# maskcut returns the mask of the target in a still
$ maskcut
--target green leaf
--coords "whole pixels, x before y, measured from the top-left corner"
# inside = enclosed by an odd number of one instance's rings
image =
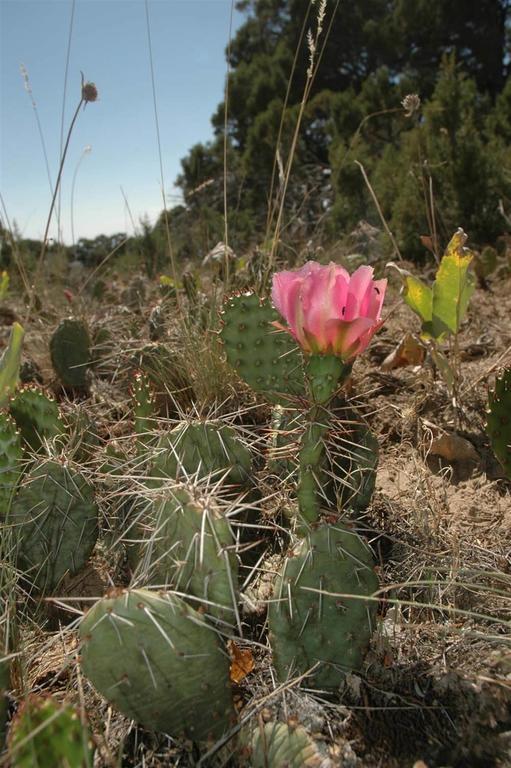
[[[473,258],[473,253],[463,246],[468,236],[459,228],[448,245],[439,267],[433,287],[433,303],[431,324],[427,324],[424,330],[431,334],[435,339],[440,340],[450,333],[458,333],[462,321],[466,312],[470,298],[475,288],[475,282],[472,273],[468,272],[468,268]]]
[[[18,323],[13,323],[12,330],[8,346],[0,358],[0,407],[4,406],[10,396],[14,391],[18,383],[19,371],[21,356],[21,350],[24,334],[24,328]]]

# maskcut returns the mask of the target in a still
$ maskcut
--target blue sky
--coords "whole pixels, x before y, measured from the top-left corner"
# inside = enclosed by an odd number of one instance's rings
[[[61,196],[61,227],[65,243],[71,243],[71,190],[73,177],[79,162],[74,191],[74,228],[76,238],[134,230],[121,191],[122,186],[136,224],[145,213],[153,221],[162,208],[160,173],[153,105],[144,0],[75,0],[70,52],[65,124],[66,130],[80,97],[80,71],[98,86],[99,102],[88,104],[78,119],[66,159]],[[20,64],[26,67],[46,144],[52,180],[55,184],[58,167],[65,68],[73,0],[0,0],[1,56],[0,87],[0,187],[9,218],[15,220],[23,236],[39,238],[43,233],[51,198],[49,184],[34,111],[20,72]],[[172,184],[180,170],[180,160],[195,142],[208,140],[212,135],[210,119],[223,94],[226,66],[225,59],[232,0],[148,0],[166,192],[177,193]],[[235,11],[234,30],[244,19]],[[49,234],[56,235],[56,224]]]

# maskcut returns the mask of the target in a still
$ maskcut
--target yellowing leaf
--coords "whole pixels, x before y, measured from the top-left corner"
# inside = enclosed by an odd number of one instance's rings
[[[474,276],[467,270],[475,254],[463,246],[468,236],[459,228],[448,245],[439,267],[433,287],[433,299],[431,323],[426,325],[424,330],[429,333],[436,339],[441,339],[449,333],[457,333],[467,309],[469,301],[475,287]]]
[[[6,297],[8,291],[9,285],[9,276],[7,271],[3,271],[0,275],[0,302]]]
[[[231,657],[230,674],[230,678],[232,682],[237,683],[241,682],[254,668],[254,661],[252,653],[250,649],[241,649],[232,639],[228,644],[228,649]]]
[[[416,314],[418,314],[423,323],[430,321],[432,317],[433,294],[431,289],[414,276],[410,275],[405,278],[405,287],[403,295],[405,301]]]

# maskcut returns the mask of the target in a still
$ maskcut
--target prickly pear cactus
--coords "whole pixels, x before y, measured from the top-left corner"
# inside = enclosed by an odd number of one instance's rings
[[[89,735],[78,714],[72,707],[58,702],[51,698],[32,695],[22,704],[11,725],[9,732],[8,748],[9,764],[14,768],[87,768],[93,764],[93,752]]]
[[[343,674],[359,668],[362,662],[375,626],[376,601],[363,600],[378,590],[378,582],[373,570],[372,554],[360,537],[353,531],[341,526],[324,525],[310,533],[301,541],[293,555],[287,559],[281,574],[277,578],[269,608],[269,626],[273,660],[279,680],[284,681],[293,676],[305,673],[320,662],[311,679],[315,687],[334,690],[341,681]]]
[[[149,337],[152,342],[156,342],[164,338],[166,330],[166,322],[164,309],[161,304],[158,304],[153,307],[148,320],[149,332]]]
[[[327,463],[325,440],[329,430],[331,417],[329,406],[335,394],[350,374],[351,366],[344,363],[340,358],[330,355],[310,355],[307,359],[305,369],[311,405],[306,415],[306,426],[300,442],[299,457],[299,476],[297,488],[300,528],[304,530],[319,521],[324,503],[325,491],[328,481],[326,473]]]
[[[137,442],[141,448],[150,445],[153,440],[152,432],[156,424],[154,417],[155,413],[155,402],[151,384],[146,376],[141,372],[136,372],[132,388],[132,399],[133,405],[134,427],[137,438]]]
[[[302,355],[297,345],[289,335],[272,326],[272,322],[279,320],[279,316],[268,301],[259,298],[254,294],[244,294],[229,299],[225,305],[222,317],[223,325],[220,335],[223,342],[228,361],[242,379],[254,390],[264,394],[271,402],[287,404],[293,396],[303,396],[305,392]]]
[[[320,753],[316,746],[303,727],[292,727],[280,722],[270,722],[261,727],[255,727],[244,740],[249,754],[249,765],[253,768],[330,768],[332,762]]]
[[[9,520],[15,531],[18,542],[18,565],[28,580],[39,592],[48,593],[53,591],[66,573],[74,574],[82,568],[93,550],[98,534],[98,511],[94,501],[94,492],[92,487],[82,475],[63,464],[52,460],[40,464],[30,472],[11,505]]]
[[[220,737],[231,725],[233,709],[229,675],[229,659],[217,634],[200,614],[173,593],[153,593],[146,590],[116,590],[94,605],[85,616],[80,627],[82,670],[97,690],[126,716],[132,718],[145,727],[166,733],[174,737],[184,736],[195,741]]]
[[[145,513],[141,513],[141,525],[145,530],[145,540],[139,550],[139,561],[136,575],[143,574],[145,583],[168,587],[192,597],[191,604],[209,614],[234,625],[238,599],[238,566],[234,551],[235,541],[228,522],[212,498],[205,498],[193,492],[193,487],[183,487],[170,490],[163,501],[155,501]]]
[[[50,341],[50,349],[52,365],[63,386],[77,389],[84,389],[87,385],[87,371],[91,364],[90,341],[88,330],[82,321],[74,318],[68,318],[63,320],[54,332]]]
[[[493,450],[501,464],[508,478],[511,479],[511,368],[507,368],[496,381],[494,390],[489,396],[489,410],[487,416],[487,431],[490,438]]]
[[[300,438],[303,431],[304,423],[303,413],[293,408],[285,408],[279,404],[273,407],[269,437],[270,441],[267,466],[270,473],[275,474],[283,480],[295,479],[298,466],[296,455]]]
[[[197,422],[182,422],[161,438],[155,451],[155,456],[151,476],[156,478],[187,479],[192,476],[198,479],[225,479],[227,484],[246,485],[251,477],[251,454],[238,438],[234,429],[228,425],[211,422],[195,421]]]
[[[14,419],[24,441],[35,451],[39,450],[44,442],[63,434],[65,430],[59,411],[57,403],[40,389],[27,387],[19,390],[11,400],[9,406],[10,413]]]
[[[23,455],[20,438],[15,422],[4,412],[0,412],[0,521],[4,520],[8,512],[13,494],[21,473],[22,468],[21,463]]]

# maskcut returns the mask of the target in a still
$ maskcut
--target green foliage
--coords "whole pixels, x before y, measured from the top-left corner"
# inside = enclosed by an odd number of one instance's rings
[[[431,0],[409,3],[398,0],[363,0],[330,17],[334,6],[327,5],[321,60],[303,116],[286,197],[286,225],[281,239],[292,246],[317,234],[319,219],[333,238],[354,228],[361,219],[381,224],[355,159],[363,164],[404,256],[417,260],[425,257],[418,235],[436,233],[442,242],[461,222],[478,244],[493,243],[504,229],[497,202],[510,197],[509,107],[511,90],[507,80],[508,0],[486,0],[477,4]],[[242,3],[248,17],[233,38],[230,51],[228,146],[228,199],[230,240],[238,247],[248,245],[266,229],[270,193],[274,200],[281,182],[275,163],[277,149],[283,168],[288,161],[305,85],[308,52],[301,26],[314,28],[318,6],[306,0],[255,0]],[[195,145],[182,162],[183,171],[178,180],[187,204],[178,224],[187,258],[206,251],[222,236],[224,107],[222,103],[213,117],[216,136],[210,143]],[[423,110],[408,118],[399,105],[408,93],[420,93]]]
[[[272,600],[269,606],[269,624],[273,661],[279,680],[283,682],[293,676],[303,674],[320,662],[311,677],[315,687],[328,689],[337,688],[344,674],[360,667],[375,625],[376,602],[363,600],[378,590],[378,582],[374,572],[371,552],[355,532],[341,526],[329,526],[323,525],[307,535],[286,562],[275,583]]]
[[[51,359],[55,371],[63,385],[70,388],[83,389],[87,387],[87,371],[91,363],[90,342],[88,330],[82,321],[74,318],[69,318],[62,321],[51,337],[50,344]]]
[[[0,407],[4,406],[9,398],[15,391],[19,378],[19,372],[21,356],[21,350],[24,334],[24,330],[21,325],[15,322],[12,327],[11,333],[8,345],[0,358]]]
[[[501,464],[507,477],[511,480],[511,368],[508,368],[497,378],[494,391],[489,396],[489,408],[487,416],[487,430],[493,450]]]
[[[94,501],[94,489],[83,476],[62,463],[55,461],[47,461],[38,464],[28,475],[11,505],[8,521],[14,528],[18,545],[18,566],[38,592],[50,594],[58,585],[66,573],[75,574],[84,566],[94,547],[98,534],[98,511]]]
[[[8,752],[10,765],[14,768],[91,768],[93,761],[93,751],[87,730],[74,709],[65,704],[61,704],[49,697],[34,696],[29,697],[22,705],[10,727]]]
[[[218,636],[201,615],[176,595],[169,593],[156,594],[145,590],[116,590],[93,606],[80,624],[82,670],[98,691],[124,714],[147,728],[163,732],[176,738],[182,736],[197,741],[220,737],[228,728],[233,715],[232,697],[229,678],[229,661]]]

